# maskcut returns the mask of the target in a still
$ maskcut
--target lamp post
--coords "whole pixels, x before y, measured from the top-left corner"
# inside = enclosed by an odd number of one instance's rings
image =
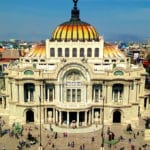
[[[39,97],[39,102],[40,106],[39,104],[40,111],[39,114],[40,112],[39,118],[40,116],[40,143],[39,150],[43,150],[41,140],[42,140],[41,127],[41,97]]]
[[[104,100],[105,98],[103,96],[103,101],[102,110],[103,114],[102,112],[102,130],[101,134],[102,140],[101,146],[101,150],[104,150]]]

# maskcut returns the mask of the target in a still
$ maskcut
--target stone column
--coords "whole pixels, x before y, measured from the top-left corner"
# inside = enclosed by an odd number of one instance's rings
[[[67,112],[67,125],[69,128],[69,121],[70,123],[69,116],[69,112]]]
[[[85,126],[87,126],[87,111],[85,111]]]
[[[87,83],[85,83],[85,88],[81,88],[84,90],[82,91],[86,93],[82,95],[81,98],[85,99],[85,103],[91,103],[94,99],[92,97],[92,85],[91,85]]]
[[[92,108],[92,125],[94,122],[94,108]]]
[[[54,107],[53,110],[53,123],[56,123],[56,112]]]
[[[91,124],[91,110],[89,110],[88,123],[90,126]]]
[[[33,93],[33,101],[36,102],[34,101],[39,102],[40,92],[40,84],[36,84],[35,87],[35,91]],[[42,99],[41,97],[41,101],[42,103]]]
[[[107,100],[106,98],[107,102],[107,103],[111,103],[112,101],[112,85],[108,85],[107,88]],[[106,101],[105,100],[105,102],[106,102]]]
[[[45,113],[44,117],[45,115],[44,122],[47,123],[48,122],[47,113],[47,108],[44,108]]]
[[[43,95],[42,93],[43,96],[43,101],[45,101],[45,84],[43,82],[42,91]]]
[[[13,101],[15,101],[16,103],[17,99],[17,94],[18,96],[17,89],[17,85],[14,83],[12,83],[12,97]]]
[[[54,96],[55,92],[54,94],[55,90],[55,86],[53,89],[53,103],[55,98]]]
[[[114,92],[111,94],[113,95],[112,99],[113,97],[112,101],[114,102],[115,100],[114,96]]]
[[[47,88],[47,102],[49,102],[49,88]]]
[[[120,91],[118,91],[118,102],[120,102]]]
[[[24,101],[24,91],[23,84],[20,84],[19,87],[19,99],[22,104]]]
[[[28,93],[27,91],[28,95],[27,103],[28,102],[30,102],[30,91],[31,90],[27,89]]]
[[[59,125],[61,125],[62,119],[62,113],[63,112],[59,111]]]
[[[56,123],[58,123],[58,111],[57,110],[55,111],[56,117]]]

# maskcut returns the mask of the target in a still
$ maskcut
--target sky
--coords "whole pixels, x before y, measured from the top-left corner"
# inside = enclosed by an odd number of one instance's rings
[[[43,40],[51,38],[52,33],[57,26],[62,23],[70,20],[71,14],[71,10],[73,7],[73,0],[1,0],[0,5],[0,40],[7,40],[12,38],[21,40],[34,41]],[[80,9],[80,19],[90,24],[95,27],[100,36],[104,36],[105,41],[114,41],[118,40],[123,41],[144,41],[150,38],[150,0],[78,0],[78,9]]]

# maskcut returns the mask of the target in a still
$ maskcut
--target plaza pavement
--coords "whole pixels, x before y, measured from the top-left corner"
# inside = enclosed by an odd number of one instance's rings
[[[58,128],[60,129],[56,128],[59,132],[57,132],[57,138],[55,137],[56,133],[56,132],[48,130],[48,129],[42,127],[42,138],[41,142],[44,149],[45,150],[96,150],[100,150],[101,140],[101,126],[96,127],[92,125],[92,127],[84,129],[68,129]],[[125,150],[132,150],[130,145],[134,145],[136,148],[136,150],[140,150],[138,149],[141,148],[141,150],[150,150],[150,141],[144,141],[144,126],[143,121],[141,121],[139,126],[135,129],[133,129],[135,134],[129,134],[125,132],[127,126],[123,126],[119,124],[115,124],[111,126],[109,126],[111,130],[115,135],[115,139],[121,136],[125,139],[121,141],[115,145],[110,147],[109,148],[107,144],[104,145],[105,150],[121,150],[121,148]],[[28,125],[24,125],[23,136],[20,136],[18,140],[15,136],[10,138],[9,134],[3,135],[5,136],[0,137],[0,150],[4,149],[9,150],[16,150],[17,148],[18,143],[23,140],[27,142],[27,135],[29,131],[35,138],[36,136],[39,141],[39,134],[40,132],[39,127],[32,124],[26,124]],[[33,145],[29,148],[23,147],[23,150],[38,150],[39,148],[39,143]],[[108,137],[107,134],[107,130],[108,126],[104,126],[105,133],[104,131],[105,139],[109,138]],[[68,146],[68,144],[74,142],[74,147]],[[64,137],[64,132],[67,133],[67,137]],[[9,127],[5,125],[2,129],[7,128]],[[147,144],[147,148],[142,147],[146,144]],[[131,138],[131,143],[129,143],[129,138]],[[92,141],[92,137],[94,137],[94,141]],[[88,130],[88,133],[84,132]],[[136,134],[139,132],[139,135]],[[83,145],[84,145],[84,149],[83,149]]]

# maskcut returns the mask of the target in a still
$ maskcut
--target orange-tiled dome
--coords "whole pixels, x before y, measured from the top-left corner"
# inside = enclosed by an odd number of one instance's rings
[[[84,40],[90,41],[95,40],[93,41],[98,41],[99,39],[99,35],[95,29],[94,27],[87,23],[80,20],[79,15],[79,10],[77,8],[77,0],[76,1],[74,0],[74,7],[71,12],[71,17],[70,21],[65,22],[59,25],[54,31],[52,35],[52,36],[51,40],[62,41],[86,41]]]
[[[123,52],[118,48],[118,46],[106,43],[104,45],[104,58],[117,58],[115,57],[120,58],[125,58],[125,56]]]
[[[27,55],[27,57],[45,57],[46,53],[46,49],[45,44],[36,44],[34,45],[33,45],[30,51]]]

